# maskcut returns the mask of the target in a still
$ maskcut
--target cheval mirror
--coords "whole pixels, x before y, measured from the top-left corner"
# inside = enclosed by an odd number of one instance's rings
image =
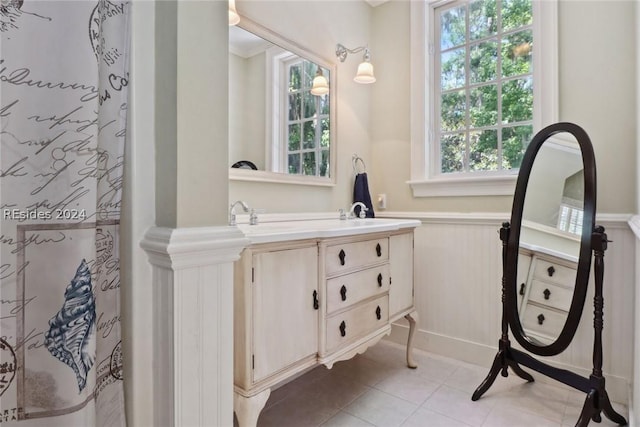
[[[509,367],[518,376],[530,382],[534,381],[533,377],[520,366],[525,366],[587,394],[581,413],[575,426],[587,426],[591,420],[601,422],[601,413],[620,425],[627,425],[626,419],[613,409],[605,387],[605,379],[602,372],[603,286],[604,252],[607,247],[607,237],[603,227],[595,226],[596,190],[596,170],[594,154],[590,139],[583,129],[573,123],[557,123],[544,128],[534,136],[525,153],[517,180],[510,222],[503,223],[500,233],[503,260],[501,337],[495,359],[488,375],[471,396],[475,402],[490,388],[499,373],[507,378]],[[578,328],[586,297],[593,253],[595,278],[593,367],[592,374],[587,378],[570,371],[557,368],[535,358],[531,355],[553,356],[562,352],[569,346]],[[512,348],[509,339],[509,329],[516,340],[527,352]]]

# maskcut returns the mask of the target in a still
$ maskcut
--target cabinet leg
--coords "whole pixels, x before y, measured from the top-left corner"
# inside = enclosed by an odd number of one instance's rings
[[[406,353],[407,366],[412,369],[417,368],[417,364],[414,362],[412,353],[413,349],[413,344],[414,336],[416,329],[416,323],[418,319],[418,315],[416,311],[415,311],[406,315],[405,317],[409,323],[409,330]]]
[[[259,416],[270,395],[270,389],[267,389],[251,397],[246,397],[234,392],[234,409],[238,422],[239,427],[256,427]]]

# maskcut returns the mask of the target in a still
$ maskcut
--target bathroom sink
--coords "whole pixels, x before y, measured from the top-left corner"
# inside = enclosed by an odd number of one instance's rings
[[[369,218],[361,219],[355,219],[341,220],[337,219],[266,222],[255,225],[239,224],[238,228],[254,243],[262,243],[317,238],[326,238],[375,232],[395,230],[400,228],[417,226],[421,223],[416,220],[405,220],[382,218]]]

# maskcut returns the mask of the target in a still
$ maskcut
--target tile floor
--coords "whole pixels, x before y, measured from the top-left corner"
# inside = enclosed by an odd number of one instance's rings
[[[506,378],[499,376],[493,385],[478,402],[471,402],[470,396],[487,374],[487,368],[415,350],[414,357],[419,367],[414,371],[405,366],[404,347],[387,341],[382,341],[361,355],[347,361],[336,363],[331,371],[321,366],[278,389],[273,391],[258,421],[258,426],[297,427],[321,426],[326,427],[397,427],[466,427],[470,426],[499,427],[553,426],[557,427],[574,426],[582,407],[585,395],[561,384],[557,386],[539,382],[527,383],[511,374]],[[627,407],[615,403],[613,408],[628,418]],[[611,426],[616,425],[603,416],[603,422],[597,426]]]

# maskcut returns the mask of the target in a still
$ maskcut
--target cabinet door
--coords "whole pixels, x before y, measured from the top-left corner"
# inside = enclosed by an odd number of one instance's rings
[[[253,254],[253,317],[252,321],[253,355],[253,381],[256,382],[311,355],[316,354],[318,349],[318,316],[319,310],[314,307],[314,292],[317,292],[318,270],[318,251],[316,245],[309,247]]]
[[[413,232],[390,236],[389,246],[389,254],[391,283],[389,289],[389,312],[391,317],[404,310],[413,306],[413,288],[414,284],[413,263]]]

